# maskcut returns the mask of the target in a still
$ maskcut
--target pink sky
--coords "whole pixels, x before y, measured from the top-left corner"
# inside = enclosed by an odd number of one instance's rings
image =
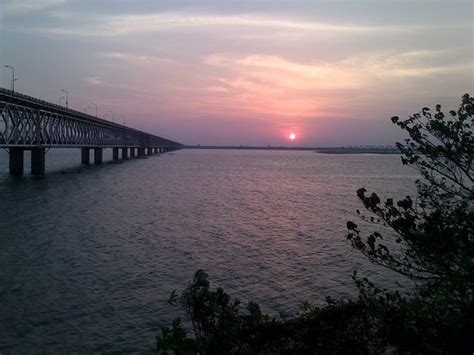
[[[124,122],[128,125],[188,144],[333,146],[339,145],[390,144],[401,137],[399,131],[388,120],[393,115],[406,115],[424,107],[440,103],[455,109],[462,94],[473,91],[473,26],[472,11],[458,11],[462,7],[473,8],[470,1],[405,1],[273,1],[168,1],[158,2],[121,0],[109,2],[63,0],[5,1],[1,9],[1,63],[15,66],[18,78],[16,90],[57,103],[64,88],[70,92],[70,106],[82,111],[95,102],[99,107],[99,115]],[[9,87],[9,72],[1,70],[1,86]],[[297,137],[293,142],[287,138],[292,131]]]

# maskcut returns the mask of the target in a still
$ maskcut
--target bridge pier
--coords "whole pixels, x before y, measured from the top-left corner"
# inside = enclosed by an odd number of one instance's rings
[[[128,159],[128,148],[124,147],[123,149],[122,147],[122,160]]]
[[[81,163],[86,165],[90,164],[90,149],[88,148],[81,148]]]
[[[10,148],[9,151],[9,173],[12,175],[22,175],[24,170],[24,149],[22,148]]]
[[[133,148],[130,148],[130,157],[135,157],[135,147],[131,147]]]
[[[34,175],[44,175],[45,171],[45,148],[33,148],[31,151],[31,173]]]
[[[94,148],[94,164],[102,164],[103,160],[103,148]]]
[[[113,150],[113,160],[115,161],[119,160],[119,148],[114,147]]]

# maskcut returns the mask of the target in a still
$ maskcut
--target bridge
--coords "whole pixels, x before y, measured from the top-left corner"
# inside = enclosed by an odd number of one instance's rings
[[[9,172],[13,175],[22,175],[24,171],[24,151],[31,150],[31,173],[35,175],[42,175],[45,171],[45,163],[46,151],[51,148],[79,148],[81,152],[81,164],[90,164],[90,154],[93,150],[94,164],[101,164],[103,160],[103,149],[112,147],[114,160],[124,160],[130,157],[150,155],[184,148],[182,144],[160,137],[67,108],[29,96],[6,89],[0,87],[0,148],[6,149],[9,154]]]

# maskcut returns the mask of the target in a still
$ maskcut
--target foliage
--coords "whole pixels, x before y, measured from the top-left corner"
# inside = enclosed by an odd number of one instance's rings
[[[473,181],[474,173],[472,158],[474,150],[473,129],[474,99],[467,94],[462,97],[460,108],[445,115],[438,104],[433,115],[427,107],[405,120],[393,116],[391,121],[409,134],[404,144],[396,143],[402,154],[402,162],[418,171],[422,177],[416,182],[418,196],[414,199],[408,196],[396,202],[390,198],[383,202],[376,193],[368,194],[365,188],[358,189],[357,195],[368,212],[368,216],[356,211],[364,221],[380,226],[379,230],[365,235],[355,222],[347,222],[348,238],[352,245],[373,263],[387,268],[412,281],[415,286],[408,292],[386,291],[354,272],[354,279],[359,289],[359,297],[348,301],[329,300],[321,307],[307,305],[301,313],[290,319],[279,319],[263,314],[257,304],[251,303],[245,308],[220,288],[211,289],[207,274],[200,270],[195,275],[194,281],[179,297],[174,292],[171,298],[182,305],[191,321],[193,332],[190,337],[178,319],[170,328],[164,328],[157,338],[158,352],[221,354],[312,353],[379,353],[395,349],[400,352],[423,353],[466,352],[471,353],[474,349],[474,301],[474,246],[473,242],[474,200]]]
[[[405,145],[397,144],[403,155],[402,162],[415,168],[420,172],[424,180],[417,180],[418,198],[415,202],[409,196],[395,203],[391,198],[382,203],[376,192],[368,196],[365,188],[359,189],[357,193],[365,208],[377,216],[383,224],[389,226],[395,241],[403,252],[396,255],[383,243],[384,238],[380,232],[373,232],[364,241],[356,224],[352,222],[346,223],[349,230],[348,237],[354,248],[360,251],[374,263],[384,266],[426,286],[448,288],[459,293],[459,297],[464,297],[472,291],[473,259],[474,253],[472,238],[474,214],[473,208],[474,192],[473,188],[474,168],[472,162],[474,147],[472,114],[474,110],[474,100],[465,94],[458,112],[450,111],[451,119],[447,118],[441,111],[441,106],[437,104],[436,113],[433,117],[428,107],[404,121],[399,121],[399,117],[393,117],[392,121],[408,132],[409,136]]]
[[[291,319],[279,319],[263,314],[256,303],[250,302],[244,309],[238,300],[232,301],[229,295],[221,288],[211,289],[208,276],[203,270],[198,270],[191,285],[183,292],[179,300],[191,320],[194,337],[186,337],[186,331],[179,320],[175,321],[172,326],[163,328],[161,336],[157,337],[157,349],[161,352],[173,351],[177,353],[188,354],[202,353],[209,354],[287,354],[320,352],[325,353],[355,353],[363,354],[369,352],[369,337],[376,338],[364,327],[374,320],[370,310],[364,303],[357,301],[339,301],[328,299],[325,307],[317,307],[306,303],[302,313]],[[169,301],[178,301],[177,295],[173,292]]]

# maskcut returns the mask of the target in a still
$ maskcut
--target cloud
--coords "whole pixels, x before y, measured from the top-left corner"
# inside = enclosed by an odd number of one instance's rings
[[[468,23],[432,24],[390,24],[375,25],[364,22],[337,21],[333,20],[329,22],[305,19],[300,16],[273,14],[246,13],[238,14],[207,13],[193,12],[193,10],[110,15],[106,13],[98,14],[81,12],[80,10],[62,9],[53,9],[57,6],[74,0],[14,0],[3,6],[3,10],[6,14],[14,12],[24,12],[50,8],[49,15],[57,20],[62,20],[63,25],[47,23],[41,26],[35,26],[29,27],[31,31],[52,35],[75,36],[96,36],[101,37],[151,33],[189,29],[200,29],[214,27],[268,29],[272,31],[321,34],[327,33],[340,34],[369,34],[392,33],[405,34],[423,30],[432,30],[460,28],[467,30],[472,29],[472,24]],[[25,32],[25,27],[20,29]]]
[[[122,52],[105,52],[101,54],[103,57],[118,60],[136,63],[137,64],[162,64],[164,63],[169,64],[176,64],[176,61],[168,58],[153,55]]]
[[[352,32],[359,32],[378,31],[382,29],[389,30],[403,31],[403,28],[384,26],[386,27],[351,25],[330,24],[280,18],[268,16],[246,15],[214,15],[193,13],[178,12],[174,13],[166,13],[150,14],[118,16],[109,18],[108,23],[110,27],[115,29],[114,33],[119,34],[123,34],[133,32],[151,32],[168,28],[185,27],[218,26],[227,26],[290,29],[295,29],[313,31]]]
[[[334,33],[376,33],[381,31],[396,32],[406,32],[412,30],[405,27],[393,26],[374,26],[355,24],[349,24],[329,23],[309,21],[265,15],[240,15],[204,14],[189,12],[170,12],[128,15],[103,15],[83,14],[78,12],[64,11],[52,11],[51,15],[57,19],[63,19],[67,26],[55,26],[49,25],[33,28],[31,30],[53,35],[78,36],[120,36],[132,34],[139,34],[184,29],[219,27],[236,28],[241,27],[267,29],[285,31],[297,31],[317,33],[325,32]],[[66,0],[50,0],[46,3],[50,5],[61,3]],[[22,7],[32,9],[41,5],[30,4]],[[16,5],[21,8],[21,4]]]
[[[218,90],[213,87],[213,93],[217,96],[222,105],[235,108],[244,107],[252,111],[269,114],[277,114],[285,116],[311,116],[315,114],[322,114],[329,110],[329,100],[321,100],[324,96],[329,96],[336,91],[345,91],[359,88],[365,84],[357,75],[333,64],[325,63],[314,63],[304,64],[291,61],[281,57],[258,54],[245,56],[222,53],[218,53],[207,56],[203,62],[209,66],[225,69],[225,73],[216,79]]]
[[[309,62],[303,63],[289,60],[279,56],[272,56],[260,54],[246,55],[227,53],[216,53],[208,56],[203,60],[206,65],[226,70],[216,80],[216,85],[211,87],[214,95],[218,96],[221,104],[231,107],[243,107],[266,114],[277,114],[289,116],[312,117],[325,115],[338,116],[353,116],[353,110],[363,111],[362,108],[372,104],[370,98],[377,97],[382,89],[386,96],[402,94],[408,88],[414,89],[423,83],[418,79],[437,77],[442,81],[446,75],[457,75],[462,76],[472,68],[473,61],[453,63],[435,64],[438,57],[451,55],[450,51],[417,51],[397,52],[391,51],[379,52],[375,51],[337,61],[327,62]]]
[[[23,13],[27,13],[47,9],[70,2],[70,0],[10,0],[0,6],[0,11],[5,15]]]
[[[317,62],[304,64],[289,60],[282,57],[259,54],[243,56],[223,53],[208,55],[203,61],[208,65],[225,67],[231,72],[236,73],[241,79],[234,82],[236,86],[251,82],[259,88],[266,86],[270,89],[277,90],[282,87],[288,90],[303,90],[315,88],[333,89],[344,88],[357,88],[364,84],[352,71],[347,70],[347,66],[343,68],[339,63]]]
[[[97,86],[101,86],[105,84],[103,80],[98,77],[93,76],[95,77],[87,77],[83,80],[87,83],[91,85]]]
[[[459,74],[468,73],[474,62],[469,56],[458,55],[463,51],[460,48],[433,50],[415,50],[400,52],[393,50],[380,50],[352,57],[342,61],[340,65],[358,67],[372,77],[383,78],[399,77],[414,78],[431,77],[437,75]]]

